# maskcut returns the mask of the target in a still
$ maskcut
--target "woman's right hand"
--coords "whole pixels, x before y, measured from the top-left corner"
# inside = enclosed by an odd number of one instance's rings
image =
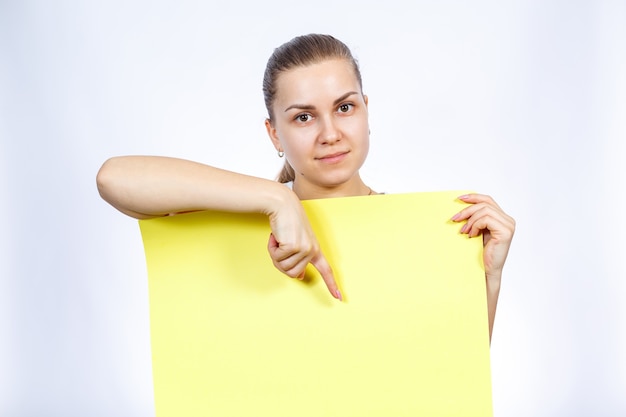
[[[293,278],[303,279],[306,266],[310,263],[317,269],[333,297],[342,301],[342,297],[335,280],[331,267],[323,254],[304,210],[299,200],[294,195],[289,204],[281,205],[281,208],[269,215],[270,225],[272,232],[269,237],[268,250],[274,265],[278,270]]]

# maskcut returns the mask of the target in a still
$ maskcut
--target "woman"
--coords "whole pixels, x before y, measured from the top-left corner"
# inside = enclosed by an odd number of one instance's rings
[[[265,124],[269,136],[279,155],[287,160],[277,182],[227,171],[190,161],[165,157],[131,156],[112,158],[105,162],[97,176],[98,189],[103,198],[123,213],[141,219],[197,210],[211,210],[265,213],[269,218],[272,232],[268,244],[269,253],[276,268],[290,277],[303,278],[307,264],[311,263],[320,273],[332,295],[338,299],[342,299],[331,269],[321,250],[299,200],[306,199],[354,196],[377,194],[360,178],[359,171],[366,158],[369,147],[368,98],[363,94],[361,77],[358,65],[347,46],[330,36],[314,34],[295,38],[275,50],[268,62],[264,77],[263,88],[268,115]],[[460,231],[472,237],[482,234],[484,242],[484,261],[487,283],[490,336],[492,330],[503,267],[516,224],[490,197],[476,194],[458,197],[470,205],[452,217],[452,221],[466,221]]]

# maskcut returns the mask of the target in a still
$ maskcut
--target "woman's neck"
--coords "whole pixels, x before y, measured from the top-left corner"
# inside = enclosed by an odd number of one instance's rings
[[[358,196],[377,194],[361,180],[360,176],[357,175],[349,181],[344,183],[332,186],[324,186],[312,183],[296,178],[293,183],[293,190],[300,199],[302,200],[343,197]]]

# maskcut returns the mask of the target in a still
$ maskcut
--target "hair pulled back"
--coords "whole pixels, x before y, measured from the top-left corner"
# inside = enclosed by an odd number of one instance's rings
[[[296,37],[275,49],[268,61],[263,78],[263,90],[265,105],[271,122],[274,116],[272,107],[277,91],[276,83],[280,73],[299,67],[307,66],[332,59],[344,59],[351,63],[360,88],[362,89],[362,81],[359,67],[350,50],[345,44],[332,36],[321,34],[309,34]],[[294,170],[286,160],[284,166],[278,177],[278,182],[285,183],[294,180],[295,176]]]

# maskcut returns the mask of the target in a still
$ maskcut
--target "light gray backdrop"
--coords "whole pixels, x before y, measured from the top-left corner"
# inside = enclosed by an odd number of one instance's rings
[[[261,79],[264,66],[274,47],[296,35],[312,32],[332,33],[349,44],[360,61],[370,105],[372,150],[362,174],[372,187],[389,193],[472,188],[492,195],[519,223],[506,269],[491,352],[495,412],[497,416],[626,416],[626,229],[625,225],[626,55],[626,3],[622,1],[375,1],[257,2],[0,0],[0,416],[153,416],[146,271],[137,222],[120,214],[98,198],[94,175],[106,157],[122,154],[158,154],[183,157],[259,176],[274,177],[281,163],[265,134]]]

